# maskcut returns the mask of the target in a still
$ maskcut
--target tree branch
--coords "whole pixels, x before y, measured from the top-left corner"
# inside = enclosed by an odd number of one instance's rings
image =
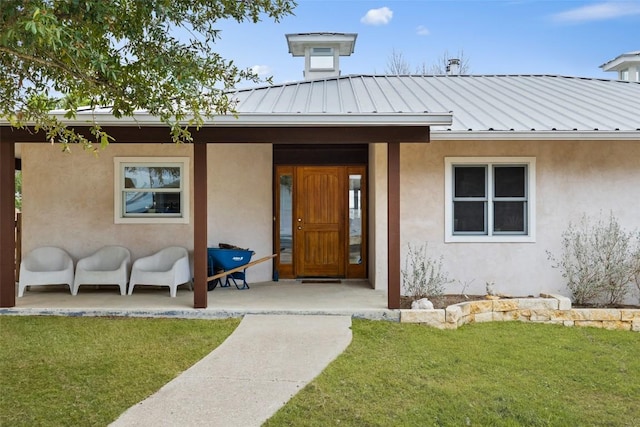
[[[36,56],[25,54],[6,47],[0,46],[0,51],[16,57],[24,61],[36,63],[45,67],[50,67],[52,66],[70,75],[78,77],[84,81],[96,87],[102,86],[105,82],[97,78],[91,77],[77,70],[71,69],[59,61],[52,58],[46,59],[40,58]]]

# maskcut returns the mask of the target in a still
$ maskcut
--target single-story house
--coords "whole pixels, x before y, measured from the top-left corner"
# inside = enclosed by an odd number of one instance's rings
[[[307,278],[367,279],[373,288],[387,291],[389,308],[398,308],[402,289],[401,277],[409,247],[428,243],[428,251],[455,280],[448,292],[483,293],[488,282],[499,292],[515,295],[536,295],[543,291],[568,294],[560,272],[551,265],[546,252],[560,253],[562,231],[583,216],[612,212],[626,229],[640,228],[640,82],[546,75],[313,75],[313,70],[337,69],[339,56],[351,54],[356,35],[328,33],[287,35],[291,54],[305,56],[306,71],[303,81],[239,90],[229,95],[237,100],[237,116],[217,116],[195,133],[193,144],[174,144],[158,119],[141,112],[133,118],[115,119],[107,109],[92,113],[116,141],[95,157],[77,148],[66,154],[37,136],[0,124],[0,266],[0,307],[14,307],[16,290],[13,275],[13,158],[20,155],[23,174],[23,253],[44,245],[61,246],[77,260],[105,245],[126,245],[136,260],[169,245],[185,246],[192,253],[195,308],[207,307],[207,248],[223,242],[250,248],[259,256],[277,254],[277,258],[246,270],[250,282]],[[88,124],[81,113],[70,125],[80,129]]]

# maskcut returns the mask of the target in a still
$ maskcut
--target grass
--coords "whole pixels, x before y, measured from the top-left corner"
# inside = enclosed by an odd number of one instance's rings
[[[320,375],[268,421],[267,426],[534,426],[640,426],[640,334],[633,332],[611,331],[592,328],[570,328],[554,325],[534,325],[515,322],[467,325],[457,330],[445,331],[417,325],[353,320],[353,341],[349,348]]]
[[[238,326],[239,320],[199,320],[120,318],[26,317],[1,316],[0,324],[0,426],[105,426],[114,420],[128,408],[151,394],[218,346]]]
[[[353,343],[342,355],[267,422],[268,426],[563,426],[639,426],[640,416],[640,337],[638,333],[510,322],[467,325],[454,331],[444,331],[417,325],[353,320]],[[152,393],[221,343],[237,326],[238,320],[199,320],[108,318],[30,317],[0,316],[0,426],[105,426],[134,404]]]

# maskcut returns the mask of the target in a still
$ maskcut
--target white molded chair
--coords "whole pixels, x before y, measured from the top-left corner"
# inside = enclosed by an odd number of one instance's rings
[[[67,252],[60,248],[47,246],[34,249],[22,259],[20,267],[20,274],[18,290],[18,297],[22,297],[27,286],[34,286],[60,284],[68,284],[71,291],[74,279],[74,271],[73,260]]]
[[[120,289],[121,295],[126,295],[126,289],[131,261],[130,251],[126,248],[121,246],[105,246],[90,256],[80,259],[76,265],[75,278],[72,290],[72,295],[77,295],[80,284],[88,284],[95,285],[106,284],[119,285]]]
[[[169,286],[171,298],[176,296],[178,286],[191,281],[191,275],[188,252],[184,247],[167,247],[152,255],[137,259],[133,264],[130,279],[128,295],[132,295],[133,289],[137,285]]]

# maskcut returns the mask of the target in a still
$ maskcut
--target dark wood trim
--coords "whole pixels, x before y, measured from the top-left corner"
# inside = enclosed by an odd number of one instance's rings
[[[214,126],[191,130],[193,137],[200,142],[217,143],[279,143],[302,144],[347,144],[381,142],[429,142],[430,138],[429,126],[355,126],[333,127],[217,127]],[[102,129],[115,139],[114,143],[172,143],[168,126],[147,126],[143,127],[129,126],[106,126]],[[48,143],[44,132],[35,132],[31,129],[16,129],[6,126],[0,126],[0,133],[4,135],[10,134],[12,139],[16,142],[35,142]],[[73,129],[91,139],[92,137],[88,126],[74,126]]]
[[[207,298],[207,279],[208,275],[207,266],[207,227],[208,223],[207,200],[207,144],[203,143],[194,143],[194,181],[193,185],[194,191],[194,212],[193,212],[194,224],[194,308],[207,308],[208,303]]]
[[[0,144],[0,307],[14,307],[16,295],[15,278],[15,166],[15,145],[12,141],[8,143]]]
[[[400,265],[400,143],[388,143],[388,150],[388,234],[388,309],[400,309],[400,280],[401,276]]]
[[[333,166],[340,165],[364,165],[368,164],[369,144],[323,144],[319,146],[310,144],[273,144],[273,161],[274,165],[329,165]]]

